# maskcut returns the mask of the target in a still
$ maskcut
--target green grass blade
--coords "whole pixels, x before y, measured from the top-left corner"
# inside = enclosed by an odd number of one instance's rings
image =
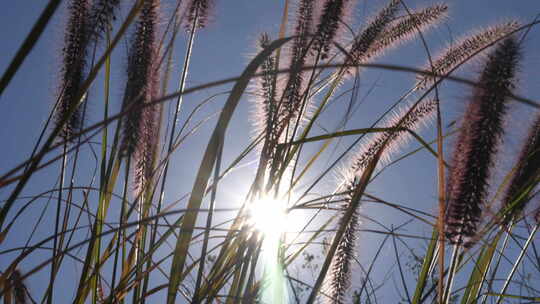
[[[6,71],[5,71],[0,80],[0,97],[11,80],[24,61],[27,56],[33,48],[35,44],[38,40],[41,35],[60,4],[62,0],[50,0],[48,4],[34,25],[31,31],[17,52]]]
[[[426,255],[425,255],[421,270],[419,274],[415,291],[412,300],[412,304],[419,304],[425,287],[427,284],[429,278],[428,276],[431,266],[434,262],[435,256],[435,251],[437,246],[438,238],[438,232],[436,228],[434,228],[432,233],[431,240],[426,251]]]
[[[483,284],[488,271],[502,233],[505,230],[500,230],[492,241],[486,246],[481,250],[480,257],[476,263],[473,271],[470,277],[463,295],[461,303],[463,304],[476,303]]]

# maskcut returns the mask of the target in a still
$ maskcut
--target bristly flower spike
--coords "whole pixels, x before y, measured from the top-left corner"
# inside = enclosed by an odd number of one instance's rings
[[[267,134],[271,137],[263,154],[275,156],[275,149],[278,143],[282,143],[289,139],[292,135],[293,131],[289,132],[287,131],[295,128],[290,125],[301,121],[310,100],[309,98],[304,98],[306,93],[302,93],[306,86],[304,76],[305,72],[302,69],[310,58],[309,49],[309,44],[312,37],[313,27],[313,15],[315,0],[300,0],[298,6],[293,35],[294,39],[292,45],[288,51],[290,59],[289,63],[290,71],[284,85],[276,88],[276,94],[279,94],[272,118],[272,128],[271,132]],[[272,164],[282,165],[278,156],[270,158],[271,176],[280,170]]]
[[[61,89],[61,94],[58,107],[55,114],[57,124],[66,118],[70,113],[71,108],[80,103],[80,100],[75,100],[80,93],[81,84],[84,79],[86,64],[86,56],[88,40],[88,4],[87,0],[72,0],[69,5],[69,19],[66,28],[64,44],[62,51]],[[72,135],[78,131],[82,126],[82,115],[81,111],[82,107],[79,105],[71,115],[66,123],[61,128],[60,137],[67,141],[73,140]]]
[[[355,40],[349,53],[346,63],[359,63],[369,49],[376,40],[392,20],[399,9],[400,0],[391,0],[389,4],[382,9],[378,14],[365,28],[362,32]]]
[[[406,16],[391,23],[387,27],[379,36],[375,43],[373,43],[367,52],[363,55],[362,60],[372,59],[380,55],[385,51],[400,44],[407,42],[418,34],[418,31],[424,31],[428,28],[434,25],[446,16],[448,8],[447,4],[437,4],[432,6],[416,11],[411,14]]]
[[[155,141],[158,136],[155,129],[158,129],[157,106],[142,107],[156,97],[158,88],[158,72],[156,68],[158,53],[158,48],[156,44],[159,1],[155,0],[146,0],[143,5],[129,54],[128,63],[127,78],[123,104],[123,109],[128,111],[123,120],[123,136],[121,146],[121,155],[128,157],[135,156],[136,179],[135,183],[137,190],[147,176],[151,165],[151,155]]]
[[[515,170],[503,200],[503,208],[505,215],[505,222],[507,222],[520,213],[531,198],[532,191],[540,180],[540,113],[531,127],[523,147],[516,165]]]
[[[463,244],[467,247],[471,246],[477,230],[477,225],[480,219],[483,203],[486,198],[488,189],[488,180],[497,150],[497,146],[502,137],[504,116],[507,110],[507,103],[515,82],[514,78],[520,54],[520,47],[514,38],[509,38],[501,42],[488,57],[485,65],[464,116],[462,126],[454,152],[448,179],[448,196],[445,230],[448,239],[455,244]]]
[[[276,124],[275,131],[273,131],[275,139],[279,140],[290,122],[291,122],[300,115],[301,110],[305,105],[302,104],[303,99],[301,93],[305,85],[304,76],[304,72],[301,70],[309,56],[308,51],[308,47],[310,36],[313,30],[313,18],[314,0],[301,0],[297,11],[296,22],[293,35],[295,37],[290,52],[290,72],[285,86],[282,90],[281,100],[278,103],[274,120]]]
[[[116,18],[116,11],[120,5],[120,0],[98,0],[93,4],[90,15],[90,20],[94,37],[91,38],[98,40],[97,39],[103,38],[103,34],[107,32],[110,28],[113,22]]]
[[[490,27],[485,30],[475,34],[469,35],[459,40],[454,44],[448,47],[446,51],[433,60],[433,67],[428,63],[425,67],[426,71],[431,71],[438,75],[445,75],[459,65],[469,60],[474,54],[498,40],[509,35],[511,33],[519,28],[520,24],[514,21],[510,21],[494,26]],[[423,75],[417,77],[418,80],[417,85],[419,88],[423,88],[433,83],[436,77]]]
[[[262,77],[256,79],[254,98],[255,112],[252,120],[255,127],[255,136],[259,136],[261,133],[264,134],[264,144],[266,148],[264,149],[263,153],[267,153],[269,158],[272,158],[272,153],[277,143],[277,139],[275,133],[277,129],[275,124],[277,121],[277,108],[276,91],[277,75],[275,72],[276,59],[274,55],[269,55],[263,62],[259,70],[262,75]],[[263,33],[259,40],[259,47],[261,50],[266,48],[270,44],[270,39],[267,33]]]
[[[389,128],[397,128],[394,130],[380,133],[369,140],[369,141],[359,152],[355,157],[343,175],[345,182],[340,191],[347,191],[346,201],[343,207],[347,211],[352,203],[352,195],[364,171],[374,159],[380,149],[385,148],[382,154],[382,158],[389,159],[392,153],[397,150],[407,142],[411,137],[410,133],[406,130],[413,130],[418,129],[421,125],[426,124],[431,120],[436,108],[436,104],[433,100],[429,100],[417,105],[411,112],[405,107],[402,114],[398,114],[389,121],[383,125]],[[359,214],[359,208],[354,208],[349,223],[344,223],[345,215],[340,218],[339,225],[345,225],[344,233],[339,243],[330,267],[330,275],[329,279],[326,283],[330,297],[328,302],[332,304],[339,304],[344,303],[345,294],[350,285],[351,271],[351,266],[355,253],[356,235],[358,226]]]
[[[187,30],[192,30],[190,29],[194,26],[193,23],[196,22],[195,27],[199,28],[203,28],[207,25],[208,19],[209,14],[212,9],[213,5],[214,5],[213,0],[190,0],[187,6],[186,17],[186,21],[184,25]]]
[[[340,32],[344,25],[348,22],[347,17],[353,10],[354,5],[356,1],[354,0],[327,0],[324,4],[318,25],[316,30],[313,44],[315,51],[320,52],[322,60],[323,59],[327,58],[330,50],[330,45],[334,42],[335,37],[339,36]]]

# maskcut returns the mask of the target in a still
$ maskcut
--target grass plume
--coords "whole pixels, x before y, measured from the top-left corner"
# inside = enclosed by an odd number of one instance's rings
[[[433,115],[436,107],[436,103],[430,100],[420,104],[410,111],[405,108],[401,114],[397,114],[384,125],[389,128],[394,127],[399,129],[381,133],[375,136],[359,151],[344,175],[345,182],[343,186],[345,191],[349,193],[346,198],[346,202],[343,208],[347,210],[349,205],[352,204],[352,194],[360,179],[364,171],[377,154],[380,149],[386,144],[385,149],[381,155],[382,159],[389,159],[392,153],[396,151],[407,142],[411,136],[407,130],[414,130],[427,123]],[[359,210],[354,209],[349,223],[342,223],[343,217],[340,218],[339,225],[345,224],[345,231],[339,243],[330,267],[330,277],[326,284],[331,297],[330,303],[335,304],[339,304],[344,303],[345,294],[350,285],[351,269],[351,264],[355,255],[356,235],[358,226]]]
[[[540,177],[540,114],[530,128],[529,132],[519,156],[514,173],[510,182],[506,193],[503,200],[503,207],[506,215],[506,219],[510,220],[513,216],[517,215],[524,209],[526,204],[531,198],[532,191],[539,181]]]
[[[488,57],[483,70],[478,81],[479,86],[475,88],[473,95],[464,115],[461,130],[454,151],[451,168],[448,179],[448,203],[445,228],[447,237],[452,243],[472,245],[471,238],[475,235],[482,210],[482,205],[487,195],[488,187],[488,181],[497,149],[497,145],[503,133],[502,124],[507,107],[506,103],[515,83],[514,79],[520,54],[519,46],[516,40],[512,38],[508,38],[498,45]]]
[[[349,56],[347,60],[351,63],[359,63],[366,54],[376,40],[377,40],[393,19],[395,15],[399,10],[400,0],[391,0],[377,15],[363,30],[361,34],[355,39],[350,51]]]
[[[277,121],[277,117],[278,103],[276,99],[276,91],[277,75],[275,72],[277,58],[273,55],[266,58],[261,65],[260,70],[262,77],[256,79],[256,83],[254,89],[254,104],[255,108],[253,122],[255,129],[255,135],[264,134],[264,147],[262,152],[266,157],[271,158],[277,144],[277,140],[275,132],[275,125]],[[260,36],[259,43],[259,48],[262,50],[269,46],[270,40],[268,33],[264,33]]]
[[[200,28],[204,28],[207,24],[209,15],[214,5],[213,0],[189,0],[187,7],[186,15],[185,28],[190,31],[195,21],[196,27],[200,29]]]
[[[90,20],[92,27],[94,38],[102,38],[104,33],[105,33],[111,28],[112,24],[116,19],[116,12],[120,5],[120,0],[98,0],[93,3],[90,15]]]
[[[493,26],[474,34],[470,34],[460,39],[454,44],[450,46],[440,55],[434,59],[432,68],[429,64],[424,68],[438,75],[444,75],[455,68],[457,66],[469,60],[474,54],[498,40],[508,35],[512,32],[519,28],[520,24],[514,20]],[[434,77],[430,76],[418,76],[417,87],[425,87],[434,82]]]
[[[348,16],[352,13],[356,0],[327,0],[323,6],[318,25],[315,32],[314,44],[313,45],[315,50],[321,53],[321,58],[323,59],[327,58],[332,44],[335,38],[339,36],[342,28],[347,24],[349,20]]]
[[[125,89],[123,104],[123,109],[129,109],[129,113],[123,118],[123,138],[121,146],[122,155],[131,156],[140,145],[145,146],[145,135],[147,132],[147,123],[144,119],[153,116],[148,114],[149,107],[141,108],[144,104],[150,101],[155,91],[157,73],[155,68],[158,48],[156,44],[158,9],[158,1],[154,0],[146,0],[143,5],[135,33],[131,43],[128,57],[127,78]]]
[[[44,8],[42,15],[12,14],[1,20],[9,27],[12,19],[36,22],[25,39],[7,31],[6,44],[23,42],[6,71],[4,98],[6,118],[3,135],[5,163],[0,182],[0,275],[0,300],[9,303],[55,303],[69,300],[74,303],[268,303],[453,303],[458,296],[463,304],[537,299],[536,230],[523,214],[525,209],[540,220],[538,205],[540,116],[512,156],[513,167],[496,190],[488,183],[491,173],[506,169],[494,160],[502,138],[524,133],[517,129],[502,137],[503,128],[523,128],[523,116],[507,120],[505,114],[509,98],[535,111],[539,108],[537,87],[523,94],[513,89],[521,45],[528,50],[536,40],[540,17],[522,25],[510,20],[461,37],[456,30],[471,23],[465,16],[493,17],[492,10],[454,2],[456,18],[445,18],[448,8],[435,0],[410,10],[403,0],[383,0],[372,3],[344,0],[231,1],[222,3],[223,22],[201,37],[197,31],[212,22],[214,0],[184,0],[166,4],[158,0],[51,0],[45,5],[34,3],[24,9]],[[33,103],[51,95],[43,85],[52,73],[41,64],[21,64],[25,57],[43,59],[54,42],[48,23],[60,2],[68,10],[59,48],[57,104],[51,113]],[[451,120],[457,106],[452,97],[461,95],[454,83],[471,87],[466,113],[460,124]],[[257,53],[245,67],[240,66],[244,41],[260,30],[269,32],[258,39]],[[449,75],[478,56],[487,59],[479,77]],[[392,62],[370,64],[382,54],[411,40],[414,44],[390,58]],[[500,199],[501,211],[483,217],[484,201],[494,205]],[[87,108],[102,112],[88,124],[84,115]],[[410,66],[423,54],[430,57],[430,65]],[[447,243],[471,244],[480,238],[473,251],[456,244],[449,253]],[[456,149],[448,163],[444,157],[451,140]],[[424,132],[416,132],[435,116],[437,124]],[[535,60],[529,60],[522,74],[534,72]],[[99,103],[86,107],[88,89]],[[247,118],[247,99],[251,99],[254,115]],[[415,148],[401,149],[413,138]],[[22,150],[37,136],[31,151]],[[431,48],[441,50],[438,56],[430,56]],[[423,35],[438,24],[437,33]],[[352,6],[363,3],[357,15]],[[524,280],[512,279],[516,271]]]
[[[287,84],[282,93],[282,99],[278,107],[278,111],[277,118],[280,125],[277,132],[278,136],[281,136],[282,131],[288,123],[300,114],[302,100],[302,96],[301,92],[305,85],[304,76],[304,71],[301,71],[306,62],[306,57],[308,56],[309,36],[313,30],[312,18],[313,14],[313,7],[314,1],[302,0],[298,8],[296,20],[296,24],[293,35],[295,36],[290,53],[290,64],[291,70]]]
[[[447,4],[436,4],[426,8],[412,12],[412,14],[396,20],[389,25],[380,36],[365,55],[365,59],[371,59],[378,56],[384,51],[403,43],[413,38],[419,31],[423,31],[441,21],[446,15],[448,8]]]
[[[81,84],[85,77],[86,57],[89,34],[88,26],[89,19],[88,4],[87,0],[74,0],[69,3],[68,12],[69,17],[67,22],[64,40],[64,46],[62,50],[62,67],[60,79],[61,96],[60,97],[59,105],[56,111],[56,119],[58,123],[68,115],[72,107],[80,102],[76,98],[81,88]],[[81,111],[82,107],[78,106],[61,130],[60,135],[64,140],[71,140],[73,134],[82,127],[82,115]]]

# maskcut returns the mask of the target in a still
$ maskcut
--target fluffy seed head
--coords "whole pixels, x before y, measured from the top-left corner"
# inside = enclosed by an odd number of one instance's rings
[[[353,212],[349,223],[345,224],[346,225],[344,233],[338,245],[334,258],[331,263],[330,268],[330,275],[329,279],[326,283],[326,289],[331,299],[327,299],[327,303],[332,304],[340,304],[345,303],[345,299],[346,293],[351,284],[352,262],[355,256],[356,234],[359,222],[359,216],[358,211],[356,208]],[[342,217],[337,225],[341,226],[343,223],[344,217]]]
[[[134,153],[135,164],[134,169],[135,173],[134,178],[135,196],[138,196],[141,192],[145,190],[154,174],[154,161],[158,152],[160,124],[160,117],[161,105],[157,105],[153,106],[147,107],[142,111],[142,122],[140,126],[140,132],[141,139]],[[156,98],[158,95],[154,91],[151,100]],[[158,86],[156,83],[155,87],[157,90]]]
[[[400,0],[392,0],[389,4],[382,9],[378,14],[365,28],[359,36],[355,39],[347,60],[351,63],[358,63],[370,48],[383,31],[392,20],[399,9]]]
[[[274,127],[275,127],[274,136],[276,140],[282,139],[283,133],[290,123],[296,122],[296,119],[301,116],[306,107],[303,94],[306,88],[303,68],[310,56],[308,49],[308,44],[313,28],[312,22],[314,1],[310,0],[302,0],[299,4],[294,32],[295,37],[291,48],[289,52],[290,60],[289,66],[291,70],[288,76],[286,84],[281,91],[281,97],[278,102],[275,112]]]
[[[434,25],[446,16],[448,8],[447,4],[437,4],[418,11],[406,16],[403,18],[391,23],[379,36],[376,42],[372,44],[368,51],[366,52],[362,59],[372,59],[378,56],[390,48],[394,47],[411,39],[420,31],[424,31],[428,28]]]
[[[297,11],[296,22],[293,35],[295,36],[290,53],[290,67],[292,70],[290,77],[290,79],[284,94],[289,100],[285,101],[293,104],[298,101],[299,96],[298,96],[302,81],[303,81],[303,72],[299,70],[304,66],[308,54],[307,49],[309,41],[309,36],[313,30],[313,1],[307,0],[301,0]]]
[[[203,28],[207,25],[208,19],[209,14],[212,9],[214,4],[212,0],[190,0],[187,7],[186,16],[186,21],[184,25],[187,30],[191,30],[194,22],[196,22],[195,26],[198,28]]]
[[[87,0],[74,0],[69,3],[68,10],[69,18],[67,23],[62,52],[62,64],[60,84],[61,93],[58,107],[55,114],[57,124],[59,124],[68,114],[71,107],[79,103],[76,98],[81,88],[81,84],[84,79],[86,64],[86,56],[88,41],[88,4]],[[81,105],[76,110],[69,118],[66,124],[63,125],[59,135],[65,140],[73,140],[72,135],[78,131],[82,126],[82,120]]]
[[[95,39],[101,38],[110,28],[112,24],[116,18],[116,11],[120,4],[120,0],[98,0],[93,4],[90,15],[90,23],[92,27],[93,34]]]
[[[255,136],[259,136],[262,132],[264,135],[268,152],[273,151],[277,141],[274,134],[276,130],[275,125],[277,121],[277,106],[276,93],[277,75],[275,72],[276,59],[274,55],[269,55],[264,61],[259,69],[259,73],[261,73],[262,77],[257,78],[253,91],[253,99],[255,108],[254,115],[252,120],[255,127]],[[259,49],[263,50],[269,45],[270,41],[268,34],[263,33],[259,40]]]
[[[352,0],[327,0],[324,4],[318,25],[315,34],[314,43],[313,45],[315,50],[321,53],[321,58],[324,59],[327,57],[330,50],[330,47],[336,36],[340,34],[341,29],[343,28],[344,24],[348,23],[348,16],[352,11],[356,1]]]
[[[503,133],[502,123],[507,108],[506,103],[511,92],[514,87],[514,77],[520,55],[518,43],[512,38],[508,38],[498,45],[488,57],[487,61],[478,81],[479,86],[475,88],[474,92],[463,119],[463,123],[453,155],[452,164],[448,179],[448,203],[445,228],[448,239],[453,243],[462,243],[466,246],[472,245],[472,238],[475,234],[481,213],[481,207],[487,195],[488,187],[488,180],[497,149],[497,145]]]
[[[410,106],[404,107],[396,112],[394,115],[380,126],[386,128],[403,128],[396,130],[377,133],[367,140],[365,144],[361,146],[358,152],[354,154],[347,167],[343,170],[342,177],[346,182],[348,188],[352,187],[353,180],[361,177],[366,168],[386,142],[385,150],[381,153],[381,162],[386,162],[391,158],[392,154],[397,151],[410,140],[411,136],[409,132],[404,129],[406,129],[414,131],[427,124],[431,121],[436,107],[436,102],[433,100],[428,100],[420,103],[410,112]]]
[[[152,99],[153,92],[155,92],[156,80],[158,76],[156,69],[158,50],[156,43],[156,27],[157,23],[159,2],[156,0],[148,0],[144,2],[143,6],[129,52],[128,57],[127,81],[124,95],[123,110],[130,110],[124,117],[123,122],[124,131],[121,147],[121,153],[126,156],[131,156],[141,141],[144,141],[144,130],[146,127],[144,119],[148,116],[142,106]]]
[[[386,141],[386,145],[382,157],[387,159],[391,156],[392,152],[396,150],[410,138],[410,134],[405,130],[396,130],[380,133],[372,137],[369,141],[352,160],[344,175],[345,181],[338,192],[346,191],[347,193],[344,206],[344,210],[348,210],[352,203],[352,195],[364,171]],[[351,219],[349,223],[343,223],[344,215],[342,215],[339,225],[345,224],[345,230],[336,250],[336,253],[332,261],[331,266],[330,277],[326,283],[328,291],[331,297],[329,302],[333,304],[339,304],[344,303],[345,294],[350,285],[351,269],[351,265],[355,252],[356,231],[358,225],[359,211],[357,207],[353,211]],[[384,126],[414,130],[423,124],[427,123],[433,115],[436,108],[436,103],[431,100],[421,103],[413,109],[404,108],[402,113],[397,115],[382,125]]]
[[[444,75],[452,70],[457,66],[467,61],[472,55],[498,40],[508,35],[520,27],[519,23],[514,21],[510,21],[486,29],[475,34],[469,35],[461,39],[456,43],[448,47],[443,53],[433,60],[433,67],[428,63],[425,68],[427,70],[439,75]],[[417,86],[421,88],[428,86],[434,82],[435,78],[431,76],[421,75],[416,78],[418,79]]]
[[[540,177],[540,115],[538,115],[530,130],[520,154],[515,171],[511,180],[503,201],[503,207],[506,213],[505,222],[509,221],[514,215],[518,215],[525,207],[527,203],[531,198],[531,190],[538,184]]]

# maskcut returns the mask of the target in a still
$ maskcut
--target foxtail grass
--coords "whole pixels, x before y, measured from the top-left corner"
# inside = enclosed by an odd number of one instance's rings
[[[47,296],[47,303],[52,303],[55,280],[59,261],[56,256],[58,250],[62,243],[63,237],[59,240],[60,222],[65,174],[67,162],[67,148],[68,142],[74,141],[73,134],[78,132],[81,128],[84,120],[81,103],[77,100],[85,77],[87,61],[86,55],[89,41],[89,3],[85,0],[74,0],[69,3],[68,10],[68,18],[64,35],[64,45],[62,51],[62,67],[60,79],[60,86],[61,90],[58,103],[58,107],[55,107],[56,113],[56,128],[60,130],[59,136],[63,139],[65,143],[63,147],[63,158],[60,170],[60,188],[58,192],[58,199],[56,211],[55,226],[55,237],[53,241],[53,260],[51,266],[49,293]],[[70,209],[66,206],[66,212]],[[63,219],[67,220],[66,214]]]
[[[108,31],[112,28],[112,24],[116,19],[117,12],[119,8],[121,0],[98,0],[93,3],[89,18],[92,29],[93,39],[102,39]]]
[[[87,64],[87,60],[86,56],[89,37],[89,3],[85,0],[72,0],[69,5],[69,17],[67,22],[64,40],[64,46],[62,50],[62,67],[60,79],[60,100],[56,115],[57,123],[61,122],[68,114],[71,106],[80,102],[76,99],[80,91],[82,83],[85,77],[85,71]],[[82,123],[82,107],[78,106],[75,112],[69,118],[66,124],[62,128],[60,135],[64,140],[72,140],[72,135],[80,130]]]
[[[446,16],[448,8],[447,4],[437,4],[422,9],[418,9],[411,14],[395,20],[383,32],[377,40],[370,48],[366,54],[366,58],[370,58],[379,56],[383,52],[399,45],[415,37],[418,31],[423,31],[435,25],[439,22]]]
[[[44,127],[30,159],[0,177],[0,190],[12,190],[8,199],[0,204],[0,256],[6,267],[0,270],[0,297],[5,303],[62,302],[64,295],[73,294],[73,303],[148,303],[166,299],[167,303],[263,303],[272,292],[275,301],[327,303],[398,301],[376,286],[381,273],[388,267],[390,278],[401,279],[396,296],[415,304],[433,301],[448,304],[455,295],[462,295],[461,304],[517,297],[520,300],[536,300],[534,283],[522,282],[524,295],[516,295],[519,286],[513,284],[521,266],[538,266],[529,249],[534,248],[538,225],[521,220],[523,212],[537,202],[538,164],[538,118],[529,132],[518,159],[497,192],[492,202],[502,196],[502,210],[493,217],[479,215],[491,195],[488,193],[491,174],[499,164],[493,160],[502,139],[502,123],[511,98],[539,107],[531,98],[516,95],[514,87],[520,48],[511,35],[527,28],[509,21],[461,38],[420,70],[408,67],[408,64],[369,64],[387,51],[413,39],[421,39],[430,58],[431,37],[423,33],[446,19],[446,4],[433,4],[410,11],[402,0],[381,1],[379,10],[370,18],[355,23],[355,0],[284,0],[279,35],[270,32],[259,37],[257,52],[240,76],[189,87],[191,58],[200,51],[193,47],[200,30],[210,24],[214,2],[201,0],[176,1],[174,10],[162,9],[158,0],[135,0],[124,21],[116,23],[115,16],[124,16],[120,0],[69,1],[57,106],[50,114],[55,126],[48,138]],[[422,151],[437,165],[436,173],[428,176],[431,165],[407,172],[407,184],[422,183],[421,193],[428,203],[436,201],[434,193],[439,193],[439,203],[448,200],[449,216],[435,216],[425,207],[407,206],[389,199],[394,189],[381,191],[371,187],[374,180],[384,180],[392,166]],[[248,208],[256,200],[268,199],[304,228],[270,236],[256,225]],[[371,73],[354,73],[354,83],[349,83],[353,68],[373,68],[419,74],[416,84],[404,93],[372,95],[387,78],[381,71],[381,81],[369,87]],[[443,125],[452,101],[439,84],[457,81],[474,87],[468,111],[460,124]],[[393,104],[368,128],[345,130],[358,109],[371,114],[371,101]],[[450,75],[484,50],[492,51],[478,80]],[[186,170],[192,161],[187,139],[206,140],[198,172],[183,172],[183,178],[171,180],[173,169]],[[175,92],[168,92],[168,77],[176,54],[177,34],[186,29],[185,51],[179,66],[179,81]],[[253,130],[239,130],[235,122],[247,92],[254,96],[255,112]],[[101,120],[83,129],[90,119],[85,117],[85,101],[95,99],[93,90],[103,90],[104,104],[90,107],[104,110]],[[39,171],[49,174],[51,165],[60,164],[60,175],[53,189],[40,190],[42,182],[29,183]],[[232,90],[198,101],[199,94],[189,95],[189,106],[195,109],[184,118],[186,94],[234,83]],[[386,235],[368,268],[363,259],[371,251],[361,240],[373,233]],[[394,222],[388,228],[378,214],[361,214],[366,202],[390,209]],[[24,245],[16,248],[19,226],[32,223],[34,209],[41,213]],[[116,58],[128,51],[125,81],[115,88]],[[447,137],[461,133],[456,140],[456,151],[449,167],[442,153]],[[44,224],[49,213],[41,202],[58,201],[55,227]],[[215,116],[201,111],[210,100],[227,94]],[[455,250],[449,267],[444,266],[446,232]],[[60,285],[59,278],[70,277],[66,261],[73,262],[79,279]],[[238,155],[231,154],[240,146],[237,134],[256,134]],[[429,132],[417,133],[437,113],[436,140],[429,140],[435,134],[433,127]],[[395,158],[410,137],[420,146]],[[160,128],[165,104],[171,102],[165,135]],[[410,100],[395,117],[384,121],[396,106]],[[382,255],[391,236],[395,255]],[[417,233],[417,223],[433,229],[430,234]],[[160,30],[161,16],[170,16],[167,28]],[[33,283],[52,272],[44,287]],[[339,187],[331,175],[336,169],[344,171],[339,177]],[[427,186],[431,180],[440,179],[437,191]],[[478,244],[478,250],[461,250],[463,245]],[[45,19],[55,7],[51,0],[44,13]],[[444,188],[446,167],[449,169],[447,196]],[[73,4],[84,4],[84,18]],[[374,228],[360,222],[368,219],[379,226]],[[216,123],[209,136],[205,124]],[[415,261],[405,262],[409,248]],[[125,94],[116,101],[113,92],[117,90]],[[168,62],[163,80],[161,62]],[[33,29],[27,40],[32,41],[38,32]],[[294,218],[295,212],[305,212],[305,217]],[[94,160],[96,171],[86,173]],[[233,177],[241,175],[242,188]],[[471,275],[466,285],[459,279]],[[480,218],[487,219],[479,232]],[[419,244],[428,241],[425,252]],[[77,55],[65,55],[79,49]],[[385,100],[398,94],[397,100]]]
[[[453,243],[468,246],[472,245],[488,190],[490,174],[501,137],[503,133],[503,120],[508,107],[507,102],[515,84],[515,75],[520,54],[518,42],[512,38],[508,38],[499,44],[489,56],[478,82],[478,86],[474,91],[464,117],[461,131],[456,143],[453,156],[452,165],[448,179],[448,207],[445,227],[448,239]]]
[[[417,129],[421,126],[427,124],[434,113],[436,104],[432,100],[421,103],[412,109],[404,108],[401,114],[397,114],[384,125],[389,128],[397,128],[394,130],[381,133],[375,136],[366,143],[352,160],[345,170],[344,179],[344,183],[340,188],[349,193],[346,198],[346,202],[343,208],[345,210],[349,210],[353,198],[352,193],[354,193],[359,181],[365,170],[374,160],[376,156],[383,160],[388,160],[391,154],[395,152],[409,140],[410,136],[409,132]],[[330,272],[330,276],[326,284],[330,296],[329,303],[339,304],[344,303],[346,292],[350,285],[351,269],[355,253],[359,215],[359,210],[360,204],[353,210],[349,222],[345,223],[340,222],[345,218],[343,215],[337,225],[346,227],[337,248],[336,253],[332,261]],[[382,148],[384,151],[380,152]]]
[[[378,39],[394,18],[399,9],[400,4],[400,0],[392,0],[375,16],[371,22],[369,22],[358,37],[354,39],[354,42],[348,55],[348,61],[355,63],[361,62],[363,57],[370,57],[367,53],[370,49],[374,42]]]
[[[193,31],[192,27],[194,26],[199,29],[204,28],[207,24],[209,15],[214,5],[214,0],[188,0],[187,9],[187,15],[185,21],[185,28],[190,31]]]
[[[462,63],[470,61],[470,58],[480,51],[501,39],[504,38],[519,28],[520,24],[514,20],[507,22],[492,26],[480,31],[467,35],[453,43],[433,60],[433,66],[429,65],[426,65],[426,69],[431,71],[437,75],[445,75],[450,71],[454,70],[457,66],[462,65]],[[418,87],[423,88],[432,84],[435,79],[433,76],[419,76],[417,84]]]
[[[326,0],[323,5],[319,21],[316,28],[314,42],[313,46],[317,51],[321,53],[321,59],[328,58],[331,47],[335,39],[341,35],[344,27],[350,22],[350,17],[354,10],[356,0]]]
[[[532,124],[524,143],[515,167],[513,175],[503,199],[503,215],[507,222],[514,217],[520,215],[532,197],[532,193],[539,181],[540,175],[540,114]]]

